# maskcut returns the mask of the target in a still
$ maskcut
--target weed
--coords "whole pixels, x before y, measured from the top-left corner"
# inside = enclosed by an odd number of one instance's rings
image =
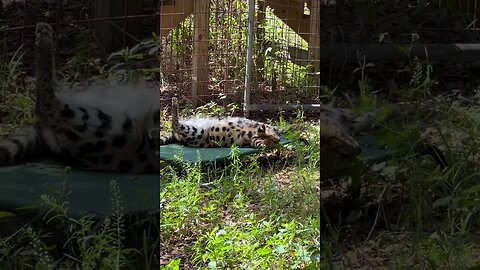
[[[112,201],[112,208],[114,213],[111,218],[106,218],[99,226],[93,216],[86,215],[76,219],[71,217],[67,214],[68,204],[50,196],[43,195],[42,200],[45,211],[38,227],[34,223],[25,225],[8,237],[0,239],[0,269],[7,269],[139,269],[138,264],[132,265],[132,259],[138,251],[132,248],[125,247],[125,237],[124,220],[122,212],[120,191],[115,181],[111,181]],[[46,229],[51,233],[42,233]],[[148,248],[142,252],[148,253]],[[59,241],[62,245],[56,245]]]
[[[318,198],[319,134],[318,126],[313,123],[306,123],[301,115],[292,125],[281,118],[281,127],[286,129],[287,138],[293,139],[305,134],[312,145],[306,145],[294,142],[279,152],[296,151],[291,166],[287,167],[278,162],[259,163],[259,157],[253,156],[241,157],[237,155],[235,147],[232,148],[232,156],[224,166],[203,167],[199,164],[195,165],[180,163],[180,170],[166,165],[161,170],[161,234],[162,252],[161,256],[165,261],[164,269],[191,266],[210,269],[299,269],[318,269],[319,235],[319,202]],[[304,132],[298,131],[302,128]]]

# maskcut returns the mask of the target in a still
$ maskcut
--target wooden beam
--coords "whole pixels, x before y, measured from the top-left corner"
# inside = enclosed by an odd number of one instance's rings
[[[310,16],[304,14],[304,1],[294,0],[265,0],[266,4],[272,8],[275,15],[288,25],[294,31],[302,37],[302,38],[308,42],[310,37]],[[312,2],[316,2],[320,0],[316,0]]]
[[[359,55],[364,56],[368,62],[383,61],[396,61],[409,60],[416,56],[423,60],[424,59],[431,61],[465,61],[469,62],[473,61],[480,60],[480,44],[474,43],[431,44],[368,44],[340,43],[322,43],[321,48],[322,54],[320,55],[322,60],[342,63],[347,62],[353,62],[358,63]]]
[[[160,2],[160,38],[166,35],[181,22],[187,18],[193,12],[194,2],[191,0],[176,0],[173,5],[166,2],[164,3]]]
[[[320,1],[312,1],[310,8],[310,28],[309,51],[309,61],[313,66],[312,70],[314,74],[314,78],[315,82],[318,82],[318,86],[320,86]]]
[[[138,42],[141,38],[138,34],[140,31],[140,20],[138,19],[131,18],[127,20],[123,18],[122,19],[100,20],[94,22],[94,29],[96,37],[105,49],[109,52],[116,51],[128,45],[132,46]],[[141,6],[141,2],[137,1],[131,1],[125,0],[121,1],[107,0],[98,0],[93,3],[94,18],[98,19],[102,18],[117,17],[128,15],[135,15],[140,14]]]
[[[211,98],[208,95],[208,79],[209,77],[208,60],[209,30],[210,0],[194,0],[194,26],[193,57],[192,65],[193,71],[192,100],[195,105],[205,102]]]

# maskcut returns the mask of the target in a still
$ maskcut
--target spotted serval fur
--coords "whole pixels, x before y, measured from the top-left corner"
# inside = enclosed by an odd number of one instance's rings
[[[230,147],[234,145],[241,147],[268,148],[273,148],[280,140],[279,134],[281,131],[270,125],[244,118],[234,117],[230,117],[222,119],[218,118],[197,118],[179,119],[179,108],[177,98],[172,98],[172,132],[160,137],[160,144],[179,143],[187,146],[204,148],[223,147]]]
[[[36,29],[35,71],[36,85],[35,122],[31,125],[24,126],[0,141],[0,166],[22,162],[47,151],[51,152],[80,165],[85,168],[97,170],[116,171],[135,174],[149,172],[159,172],[159,134],[150,137],[149,131],[159,127],[159,91],[137,86],[99,85],[82,89],[73,89],[57,90],[59,87],[55,81],[55,71],[53,57],[53,49],[52,29],[50,25],[45,23],[38,23]]]

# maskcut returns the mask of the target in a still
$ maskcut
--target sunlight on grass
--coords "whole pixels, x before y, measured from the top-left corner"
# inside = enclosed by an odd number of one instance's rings
[[[164,263],[163,269],[175,269],[174,265],[188,265],[204,269],[318,269],[319,243],[320,230],[318,189],[319,181],[318,161],[319,155],[318,136],[314,135],[309,146],[294,142],[292,146],[288,146],[276,153],[280,156],[293,152],[292,157],[275,161],[269,160],[268,154],[258,156],[239,157],[234,155],[224,167],[192,165],[179,163],[175,168],[171,166],[163,166],[161,174],[161,228],[162,258],[169,263]],[[318,132],[314,123],[298,122],[311,132]],[[297,137],[301,134],[292,130],[298,130],[286,125],[291,130],[287,135]]]

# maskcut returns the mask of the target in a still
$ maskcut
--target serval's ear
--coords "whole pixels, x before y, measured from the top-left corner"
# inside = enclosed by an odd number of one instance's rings
[[[266,128],[265,124],[263,124],[258,127],[258,132],[261,133],[265,133],[266,132]]]

